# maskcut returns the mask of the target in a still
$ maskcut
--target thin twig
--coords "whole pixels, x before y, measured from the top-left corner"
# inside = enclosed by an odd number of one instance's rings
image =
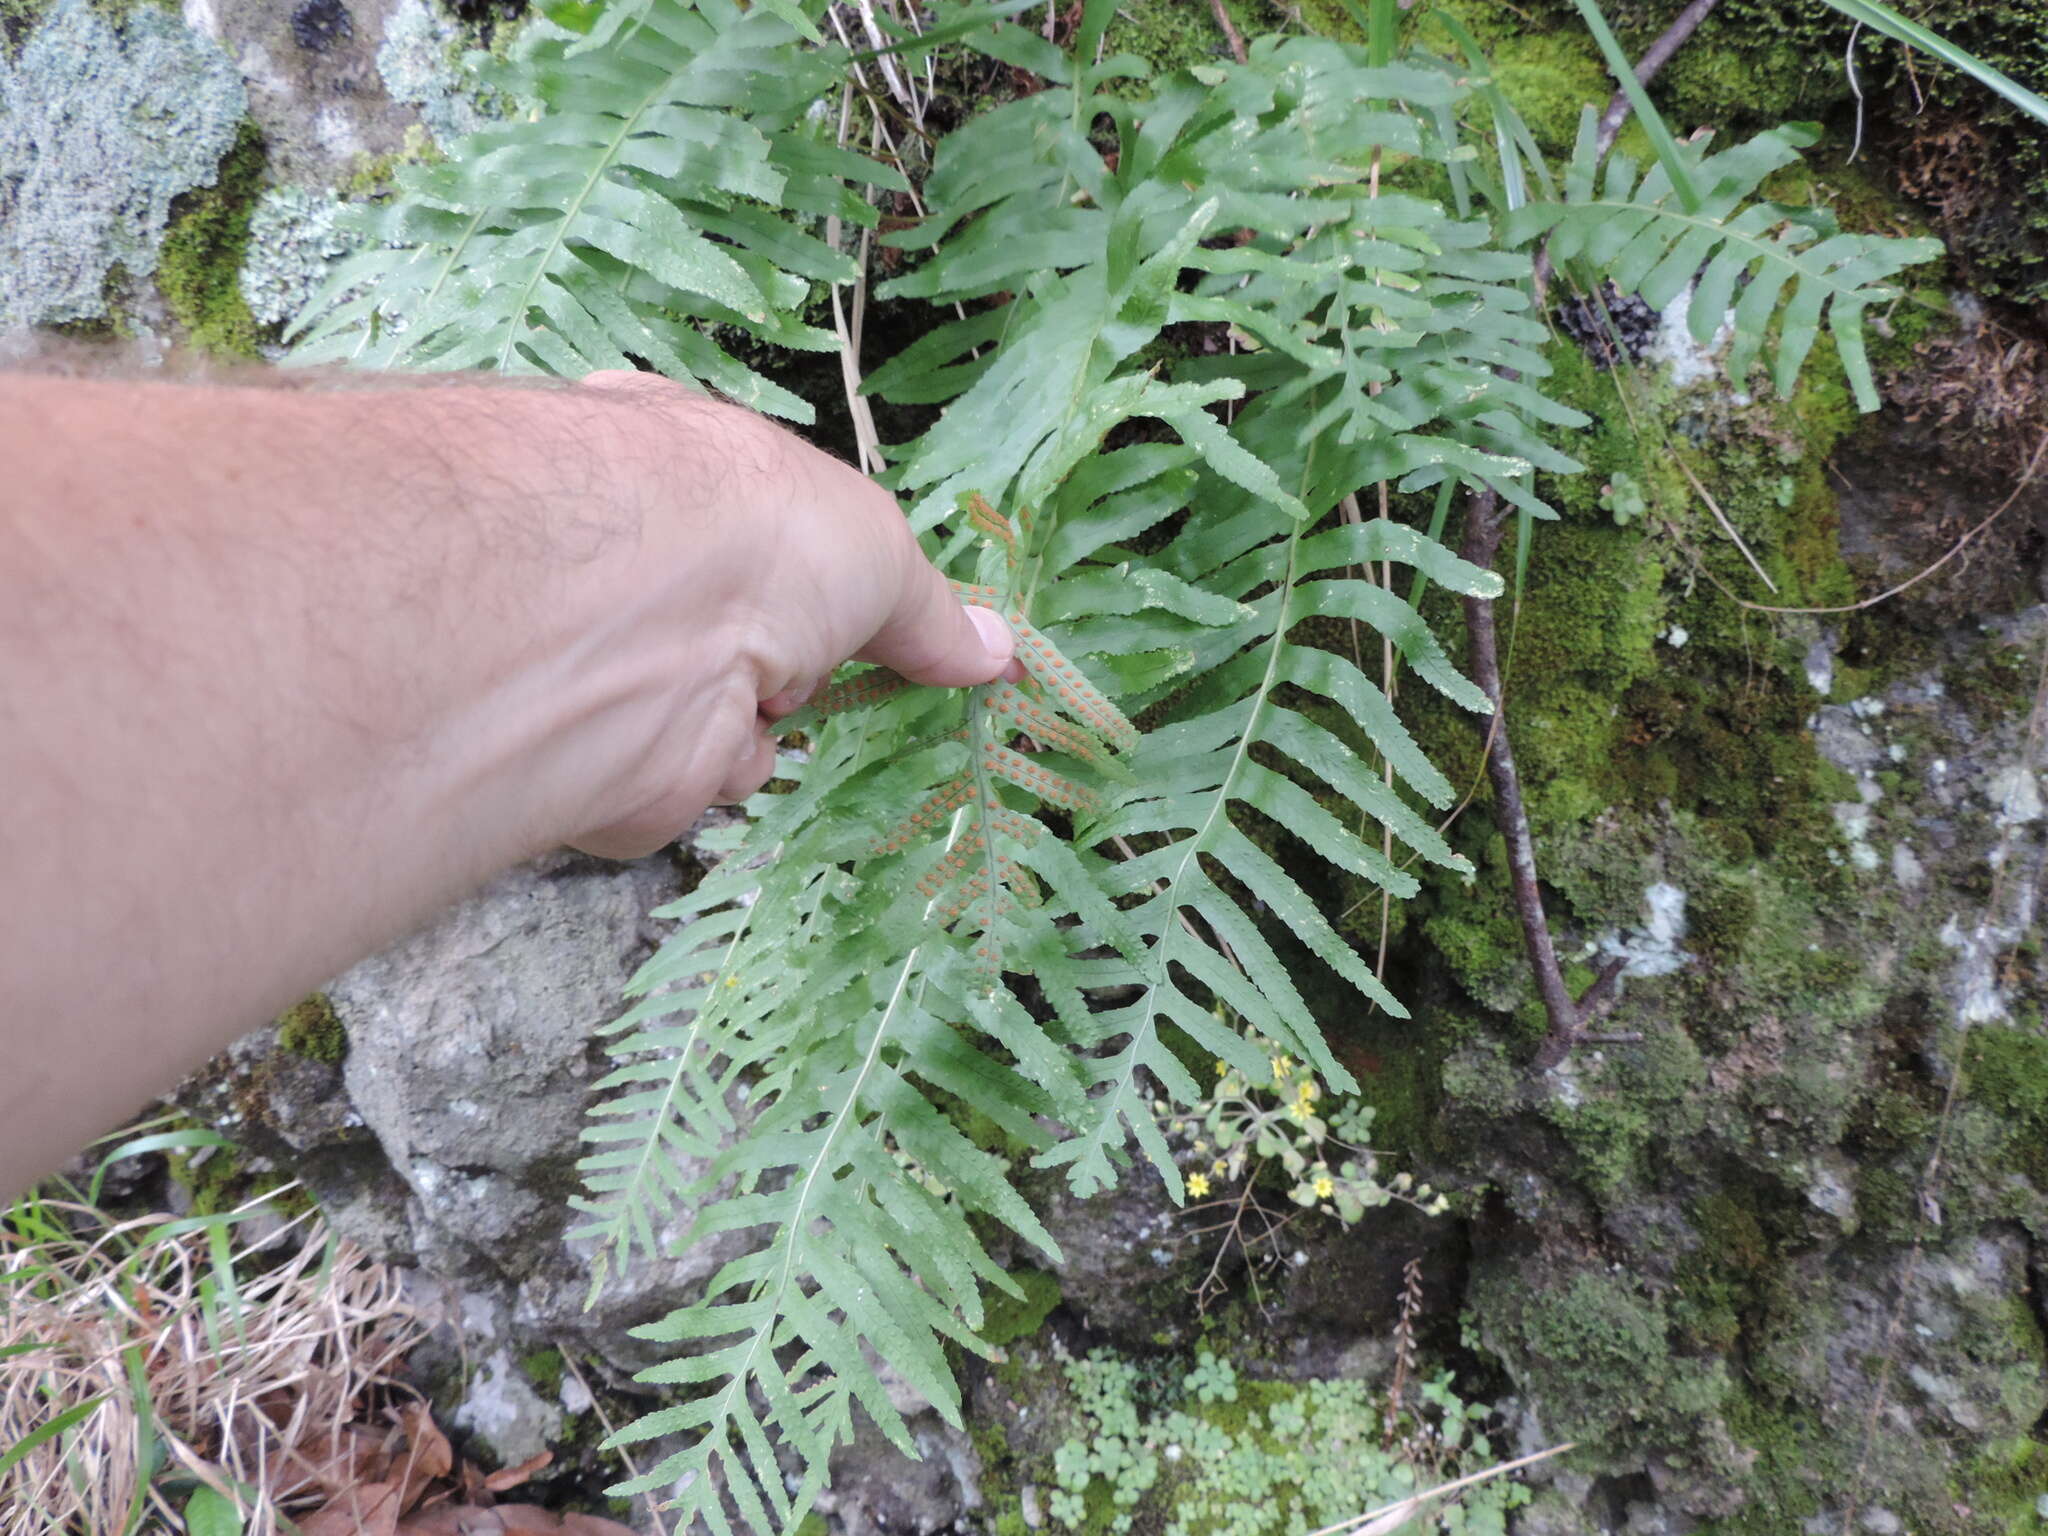
[[[1414,1512],[1425,1502],[1525,1468],[1577,1448],[1575,1441],[1544,1449],[1460,1478],[1366,1513],[1314,1531],[1310,1536],[1364,1536],[1375,1529],[1373,1521],[1400,1511]],[[1383,1525],[1375,1528],[1380,1531],[1392,1531],[1396,1526]]]
[[[1650,46],[1636,65],[1634,72],[1639,84],[1647,87],[1717,4],[1719,0],[1693,0]],[[1605,159],[1632,108],[1626,90],[1616,89],[1599,122],[1596,137],[1596,159]]]
[[[1229,15],[1224,0],[1210,0],[1211,9],[1218,26],[1223,32],[1233,57],[1241,65],[1249,62],[1246,42]]]
[[[867,289],[867,267],[870,248],[869,232],[864,227],[860,236],[856,275],[852,284],[851,318],[841,300],[841,284],[831,285],[830,298],[835,329],[840,341],[839,353],[842,382],[862,473],[875,474],[885,467],[870,403],[861,390],[860,348]],[[853,89],[850,81],[843,91],[838,136],[840,147],[845,147],[850,127]],[[835,249],[839,249],[843,223],[836,212],[826,219],[825,241]]]
[[[591,1388],[588,1380],[577,1365],[572,1354],[559,1339],[551,1339],[550,1343],[560,1357],[564,1367],[575,1380],[589,1399],[609,1442],[616,1436],[616,1428],[597,1395]],[[668,1526],[662,1515],[662,1506],[652,1490],[643,1493],[652,1531],[658,1536],[667,1536]],[[630,1450],[620,1446],[619,1451],[622,1462],[633,1481],[640,1480],[641,1472]]]
[[[1464,601],[1474,679],[1495,706],[1486,763],[1495,789],[1495,814],[1508,850],[1512,889],[1528,955],[1550,1028],[1531,1064],[1537,1072],[1555,1067],[1584,1036],[1585,1025],[1611,1009],[1625,961],[1610,962],[1583,997],[1574,1001],[1566,987],[1544,911],[1529,824],[1511,744],[1503,718],[1504,702],[1491,601],[1468,596]],[[1468,499],[1464,557],[1490,570],[1505,527],[1505,512],[1494,492],[1486,491]],[[1634,70],[1638,83],[1647,86],[1717,5],[1719,0],[1693,0],[1647,50]],[[1606,156],[1631,108],[1626,91],[1616,90],[1600,120],[1596,140],[1596,164]],[[1541,304],[1552,268],[1547,240],[1534,262],[1534,290]]]
[[[1906,580],[1874,596],[1852,604],[1822,607],[1804,607],[1765,605],[1742,599],[1722,587],[1723,592],[1741,606],[1756,612],[1801,615],[1827,615],[1857,612],[1877,605],[1912,588],[1944,567],[2011,507],[2039,472],[2044,454],[2048,452],[2048,430],[2043,435],[2020,478],[2004,501],[1988,515],[1962,535],[1950,549],[1937,560]]]
[[[1510,737],[1504,721],[1505,698],[1502,686],[1492,600],[1469,595],[1463,599],[1473,679],[1492,704],[1495,723],[1486,760],[1495,796],[1495,819],[1507,847],[1512,894],[1527,954],[1550,1028],[1531,1065],[1538,1073],[1555,1067],[1581,1039],[1585,1026],[1612,1007],[1625,959],[1611,960],[1581,999],[1572,998],[1564,980],[1543,903],[1531,832]],[[1507,523],[1507,511],[1490,489],[1468,497],[1461,558],[1491,570]]]

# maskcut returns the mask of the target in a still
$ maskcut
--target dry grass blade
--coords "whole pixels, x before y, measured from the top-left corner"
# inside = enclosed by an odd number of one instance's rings
[[[1718,502],[1683,457],[1674,453],[1673,457],[1687,480],[1708,508],[1723,531],[1727,534],[1755,574],[1775,596],[1780,589],[1759,562],[1726,515]]]
[[[114,1224],[87,1204],[27,1201],[0,1228],[0,1447],[19,1446],[38,1429],[81,1404],[94,1405],[60,1433],[46,1437],[0,1473],[0,1511],[35,1511],[38,1530],[112,1536],[134,1529],[146,1515],[177,1516],[151,1478],[163,1459],[239,1504],[248,1536],[268,1536],[283,1529],[280,1506],[300,1497],[317,1500],[354,1481],[362,1450],[351,1420],[425,1330],[400,1297],[397,1276],[347,1245],[329,1240],[310,1213],[287,1225],[290,1242],[266,1219],[255,1242],[235,1246],[255,1216],[269,1214],[261,1201],[220,1217],[175,1221],[159,1215]]]
[[[1517,1471],[1573,1449],[1573,1443],[1566,1443],[1452,1480],[1364,1514],[1313,1532],[1310,1536],[1384,1536],[1401,1528],[1435,1502],[1479,1484]]]

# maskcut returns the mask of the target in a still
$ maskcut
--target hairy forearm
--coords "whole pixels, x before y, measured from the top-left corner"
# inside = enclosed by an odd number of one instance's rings
[[[302,990],[422,920],[501,866],[586,831],[645,745],[648,708],[722,707],[689,691],[726,686],[723,586],[736,580],[733,518],[711,505],[722,478],[751,471],[748,430],[725,407],[703,406],[700,443],[648,431],[633,405],[582,391],[452,387],[350,393],[0,378],[0,785],[0,924],[10,936],[0,996],[10,1060],[0,1085],[0,1191],[18,1184]],[[683,503],[664,523],[664,547],[690,546],[700,612],[653,649],[629,635],[650,510],[593,483],[594,467],[630,455],[662,456],[625,484],[676,484]]]

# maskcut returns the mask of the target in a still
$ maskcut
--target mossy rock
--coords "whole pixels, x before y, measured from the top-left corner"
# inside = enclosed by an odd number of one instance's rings
[[[315,1061],[331,1064],[339,1063],[347,1054],[349,1042],[345,1027],[325,994],[315,993],[297,1003],[277,1019],[278,1044],[286,1050]]]
[[[188,192],[174,202],[158,262],[156,282],[171,313],[196,348],[218,357],[259,357],[262,332],[241,292],[240,272],[248,248],[250,221],[263,186],[266,160],[263,138],[253,121],[244,120],[234,146],[222,162],[213,185]]]
[[[1022,1294],[1015,1297],[991,1286],[986,1296],[984,1318],[979,1334],[988,1344],[1003,1347],[1038,1333],[1062,1297],[1058,1278],[1044,1271],[1026,1267],[1007,1272]]]
[[[1698,1443],[1730,1388],[1723,1360],[1680,1356],[1674,1349],[1670,1316],[1664,1301],[1650,1294],[1633,1275],[1592,1267],[1564,1273],[1545,1264],[1524,1264],[1512,1275],[1496,1264],[1477,1277],[1468,1301],[1472,1335],[1504,1363],[1520,1388],[1543,1407],[1545,1430],[1584,1445],[1595,1461],[1626,1457],[1629,1450],[1650,1442],[1666,1446]]]
[[[541,1395],[551,1400],[559,1397],[566,1368],[562,1352],[554,1348],[545,1348],[521,1357],[518,1363],[521,1370]]]

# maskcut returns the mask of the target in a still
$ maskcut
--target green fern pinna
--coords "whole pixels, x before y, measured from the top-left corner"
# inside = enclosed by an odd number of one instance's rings
[[[1433,823],[1453,794],[1354,655],[1311,640],[1354,625],[1377,634],[1422,682],[1475,712],[1489,703],[1450,663],[1414,604],[1424,582],[1489,599],[1503,584],[1413,526],[1357,514],[1361,491],[1434,492],[1438,521],[1461,486],[1546,519],[1537,479],[1579,467],[1552,440],[1584,419],[1546,397],[1531,249],[1663,305],[1691,285],[1694,333],[1711,336],[1732,304],[1736,376],[1768,345],[1786,389],[1825,323],[1861,402],[1875,404],[1859,325],[1887,279],[1935,245],[1838,231],[1823,212],[1757,201],[1756,187],[1806,140],[1788,128],[1712,154],[1670,141],[1653,167],[1599,162],[1590,108],[1578,153],[1557,181],[1479,59],[1396,51],[1393,4],[1373,0],[1367,47],[1301,34],[1255,40],[1246,60],[1162,77],[1107,47],[1112,4],[1089,0],[1065,50],[1002,18],[1020,7],[942,8],[919,48],[950,42],[1035,73],[1047,87],[976,116],[937,143],[915,226],[883,237],[907,258],[882,295],[931,305],[933,326],[865,384],[885,400],[942,408],[925,434],[891,451],[890,481],[964,597],[1008,616],[1031,674],[1020,686],[940,693],[854,670],[801,718],[786,792],[763,796],[721,866],[665,914],[679,927],[634,981],[591,1130],[581,1235],[598,1244],[598,1272],[725,1230],[759,1235],[694,1304],[640,1331],[675,1354],[642,1377],[677,1396],[614,1440],[694,1437],[623,1491],[671,1489],[686,1522],[786,1531],[804,1517],[859,1406],[908,1453],[911,1439],[884,1383],[892,1375],[959,1422],[949,1349],[983,1352],[984,1289],[1012,1287],[979,1236],[994,1221],[1054,1262],[1056,1245],[994,1157],[936,1106],[965,1106],[1089,1194],[1141,1157],[1179,1199],[1182,1182],[1151,1105],[1199,1098],[1176,1041],[1261,1076],[1256,1030],[1340,1090],[1349,1085],[1271,939],[1277,930],[1388,1013],[1403,1009],[1267,845],[1267,828],[1398,897],[1416,890],[1411,856],[1462,869]],[[569,8],[500,83],[541,111],[474,137],[369,218],[380,245],[342,270],[309,318],[299,355],[391,366],[556,372],[645,365],[803,422],[812,408],[745,367],[720,339],[826,351],[840,342],[803,318],[823,287],[859,276],[826,225],[875,226],[874,194],[908,186],[901,172],[844,150],[811,107],[838,98],[854,59],[819,38],[817,0],[611,0]],[[1229,351],[1160,362],[1169,325],[1227,327]],[[1385,773],[1304,710],[1352,719]]]

